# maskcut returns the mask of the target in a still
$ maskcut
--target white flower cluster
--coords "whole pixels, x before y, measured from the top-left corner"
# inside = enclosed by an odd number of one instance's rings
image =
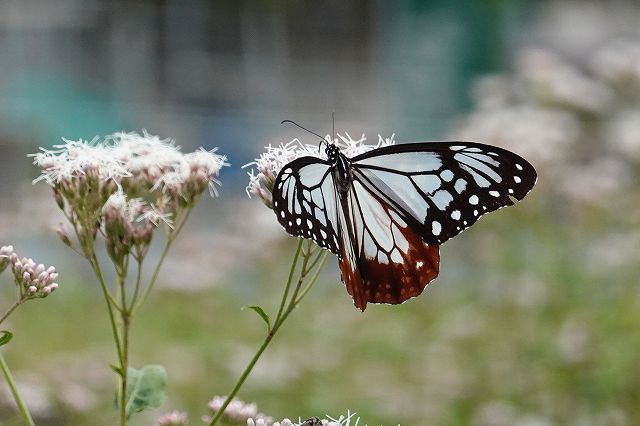
[[[58,284],[53,281],[59,276],[54,266],[47,267],[43,264],[37,264],[33,259],[24,257],[20,259],[14,250],[13,246],[4,246],[0,248],[0,273],[10,265],[11,266],[15,282],[18,288],[20,302],[34,298],[44,298],[58,288]]]
[[[267,145],[265,152],[253,161],[243,167],[253,166],[249,172],[249,182],[246,191],[249,196],[255,195],[263,201],[269,208],[273,208],[271,195],[278,173],[285,165],[298,158],[308,156],[326,159],[325,151],[320,149],[320,145],[304,144],[297,138],[287,143],[282,143],[278,146]],[[350,158],[377,148],[394,144],[394,135],[384,139],[379,135],[377,144],[365,144],[366,138],[364,134],[358,139],[353,139],[346,131],[344,135],[338,134],[338,138],[333,142],[340,148],[342,153]],[[332,143],[332,139],[328,134],[325,138],[325,142]]]
[[[274,419],[270,417],[258,412],[257,403],[247,403],[238,399],[234,398],[225,409],[222,417],[228,422],[240,424],[246,422],[250,419],[256,419],[266,425],[271,425]],[[220,410],[226,399],[226,396],[214,396],[208,404],[208,407],[214,414]],[[208,418],[202,419],[208,422]]]
[[[268,423],[262,419],[255,420],[252,418],[247,419],[247,426],[358,426],[360,419],[359,417],[355,417],[356,413],[347,412],[347,415],[343,415],[338,418],[334,418],[330,416],[326,416],[325,420],[316,417],[305,420],[300,419],[296,422],[294,422],[289,419],[284,419],[279,422]]]
[[[108,251],[114,261],[121,262],[134,248],[139,256],[145,252],[151,241],[153,231],[162,223],[173,230],[174,222],[183,210],[193,207],[207,187],[213,196],[215,192],[216,178],[221,168],[226,165],[226,157],[201,149],[184,155],[172,140],[164,140],[145,132],[141,134],[120,132],[107,136],[101,141],[97,139],[90,141],[68,141],[49,150],[44,149],[33,155],[35,164],[42,169],[42,175],[34,181],[44,181],[52,186],[57,204],[63,211],[73,226],[84,255],[91,257],[93,250],[93,244],[99,229],[105,237]],[[56,230],[64,243],[71,246],[71,240],[62,226]]]
[[[215,153],[216,149],[209,151],[201,149],[192,153],[183,154],[173,140],[160,138],[143,131],[142,135],[135,132],[128,133],[118,132],[107,136],[101,141],[96,138],[90,141],[79,140],[73,141],[64,139],[64,144],[54,146],[53,151],[41,148],[41,152],[31,155],[34,159],[34,164],[42,168],[42,174],[36,181],[43,180],[53,186],[74,179],[95,176],[102,181],[113,181],[118,185],[123,185],[125,190],[134,189],[139,191],[160,189],[179,194],[188,199],[195,192],[199,194],[205,187],[209,187],[212,194],[215,193],[215,185],[219,183],[215,178],[223,166],[227,165],[225,157]]]
[[[187,413],[182,412],[178,411],[173,411],[163,415],[156,420],[155,426],[184,426],[188,425],[188,418]]]

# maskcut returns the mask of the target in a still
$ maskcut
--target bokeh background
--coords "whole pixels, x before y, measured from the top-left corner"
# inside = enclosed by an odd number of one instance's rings
[[[169,397],[161,409],[134,418],[132,425],[144,425],[170,409],[186,410],[197,425],[211,396],[226,393],[262,339],[264,325],[241,305],[258,304],[274,311],[296,244],[279,227],[271,211],[245,194],[247,164],[266,146],[299,138],[311,144],[309,135],[278,123],[289,118],[323,134],[331,131],[331,111],[335,112],[337,130],[372,140],[395,133],[398,142],[460,138],[504,146],[524,156],[539,169],[539,183],[522,204],[490,215],[442,248],[442,273],[423,295],[400,306],[370,306],[364,314],[355,309],[340,281],[336,261],[329,262],[320,282],[280,332],[239,395],[276,418],[357,412],[368,425],[476,424],[481,425],[628,425],[640,423],[640,28],[640,4],[632,1],[442,1],[187,1],[3,0],[0,4],[0,241],[61,270],[61,289],[45,301],[25,305],[5,325],[17,335],[3,351],[39,424],[113,424],[115,376],[106,366],[115,359],[102,296],[87,264],[58,241],[52,228],[61,220],[48,187],[30,183],[39,174],[26,155],[59,142],[61,137],[76,139],[140,129],[173,139],[186,150],[219,147],[233,166],[223,170],[221,196],[203,201],[172,252],[156,291],[133,325],[132,365],[161,363],[169,370]],[[5,385],[0,391],[0,417],[5,424],[20,424]],[[14,295],[8,274],[1,276],[0,301],[9,307]]]

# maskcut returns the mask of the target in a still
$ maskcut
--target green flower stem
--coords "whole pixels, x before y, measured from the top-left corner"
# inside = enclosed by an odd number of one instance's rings
[[[128,360],[129,338],[130,318],[129,313],[126,309],[126,302],[125,279],[127,272],[126,267],[118,276],[118,286],[121,297],[121,303],[124,308],[121,312],[122,326],[122,339],[121,343],[122,347],[122,356],[120,366],[120,409],[120,420],[122,426],[126,425],[127,419],[127,415],[126,392],[128,380]]]
[[[131,316],[133,316],[146,300],[151,290],[155,284],[162,265],[171,246],[184,226],[191,212],[193,207],[189,207],[177,226],[173,231],[169,233],[166,244],[162,252],[159,260],[149,282],[144,290],[142,295],[139,300],[133,298],[130,306],[134,306],[131,310]]]
[[[26,424],[30,426],[36,426],[27,407],[20,395],[15,382],[12,376],[8,366],[4,358],[0,352],[0,367],[19,409]]]
[[[106,284],[96,255],[94,252],[90,260],[90,262],[99,281],[104,295],[108,311],[111,326],[116,346],[119,361],[121,366],[123,359],[123,353],[120,341],[120,337],[114,315],[113,311],[112,302],[113,299],[110,294]]]
[[[275,323],[279,322],[286,303],[291,284],[296,268],[300,253],[301,252],[304,240],[301,237],[298,242],[297,249],[294,257],[285,288],[278,312],[275,319]]]
[[[309,260],[314,253],[312,242],[308,241],[306,250],[303,250],[304,239],[300,238],[298,243],[297,248],[277,316],[271,328],[265,338],[262,344],[249,363],[238,380],[233,389],[209,423],[209,426],[213,426],[217,424],[227,407],[236,395],[252,371],[255,365],[276,334],[279,329],[317,280],[322,269],[326,263],[329,253],[321,250],[314,261],[309,264]],[[301,252],[303,257],[299,278],[293,291],[292,295],[288,300],[288,296]],[[297,296],[308,275],[317,264],[318,266],[307,285],[299,296]],[[322,259],[319,264],[319,259]]]
[[[22,298],[21,300],[16,301],[12,307],[0,318],[0,324],[5,321],[7,317],[23,302]]]

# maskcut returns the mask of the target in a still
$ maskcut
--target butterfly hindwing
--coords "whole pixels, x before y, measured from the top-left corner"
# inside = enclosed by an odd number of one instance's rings
[[[342,238],[341,249],[345,251],[345,255],[340,261],[342,279],[357,308],[364,310],[367,302],[397,304],[401,303],[422,293],[425,287],[439,274],[439,247],[426,244],[393,209],[382,199],[367,189],[356,180],[341,201],[342,211],[338,214]]]
[[[537,178],[535,170],[527,161],[515,154],[500,148],[471,142],[428,142],[389,146],[371,151],[353,158],[352,163],[354,179],[361,182],[368,190],[385,200],[410,226],[426,242],[433,245],[441,244],[475,223],[480,216],[496,209],[513,204],[512,198],[520,200],[531,190]]]
[[[280,223],[290,235],[312,239],[319,245],[340,256],[336,198],[334,184],[332,180],[330,164],[324,160],[313,157],[302,157],[284,166],[278,175],[274,185],[273,196],[274,210]]]

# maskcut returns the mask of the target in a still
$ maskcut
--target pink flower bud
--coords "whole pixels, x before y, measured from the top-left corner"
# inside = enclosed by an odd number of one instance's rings
[[[23,281],[28,282],[30,282],[30,276],[29,272],[25,271],[22,276]]]
[[[45,266],[42,264],[38,264],[34,272],[34,275],[38,275],[44,271],[45,270]]]
[[[31,287],[28,287],[28,292],[31,294],[35,294],[37,291],[38,290],[37,287],[33,286],[29,286]]]

